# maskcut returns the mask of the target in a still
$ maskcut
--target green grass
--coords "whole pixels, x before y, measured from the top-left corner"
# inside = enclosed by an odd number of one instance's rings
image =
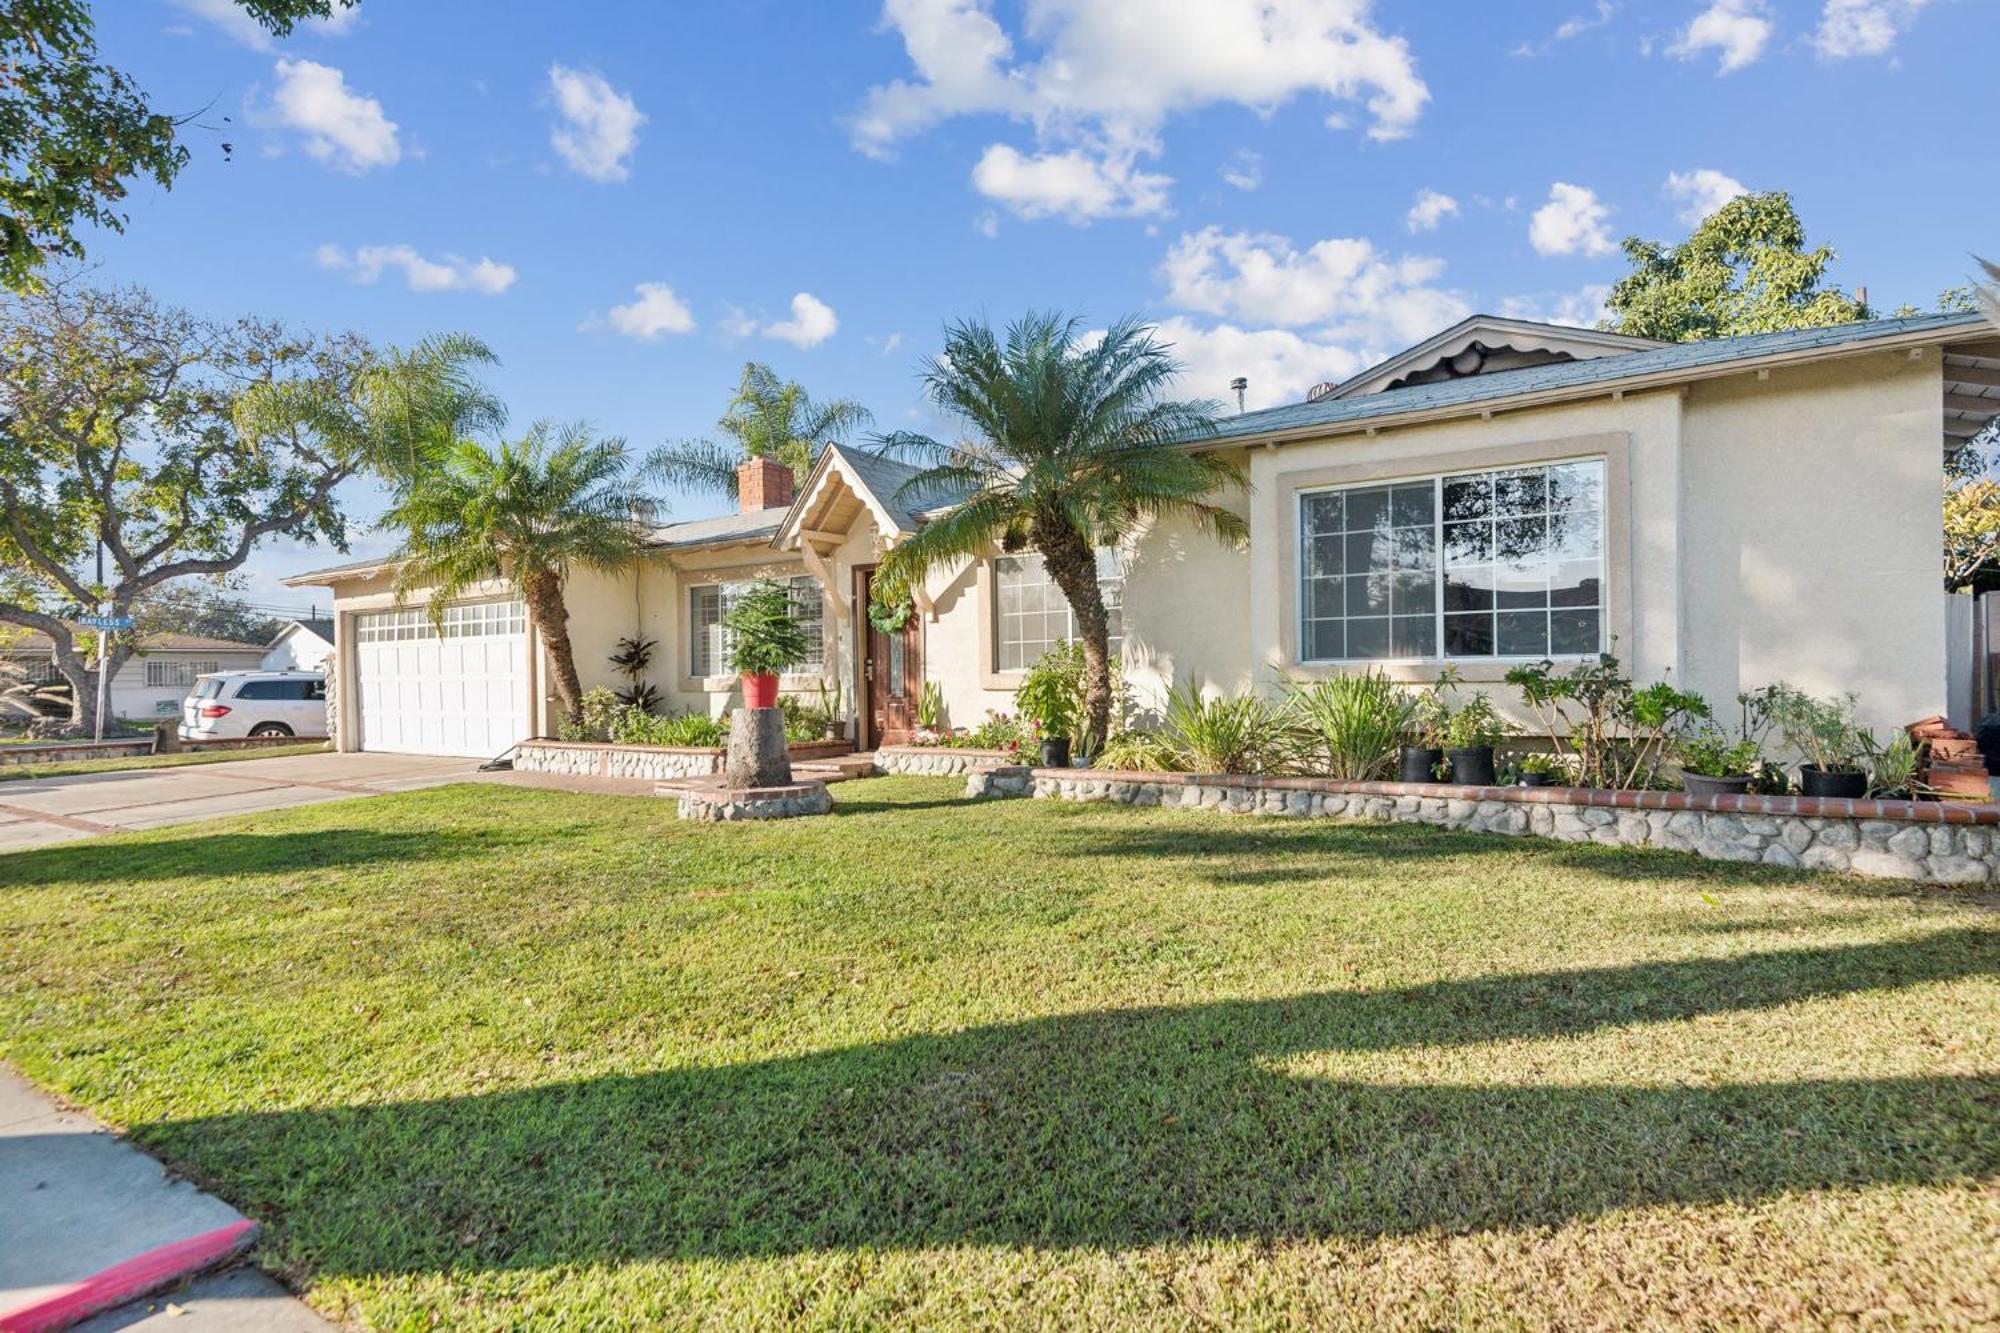
[[[322,752],[327,749],[326,741],[315,740],[289,745],[274,744],[238,750],[201,751],[74,760],[60,760],[41,763],[0,766],[0,782],[137,769],[168,768]]]
[[[259,1259],[328,1313],[374,1327],[1052,1325],[1103,1327],[1979,1323],[2000,1318],[2000,923],[1988,901],[1650,853],[1445,833],[1024,801],[967,806],[949,780],[883,779],[841,785],[833,818],[764,825],[683,826],[663,801],[477,785],[361,800],[0,856],[0,1054],[266,1223]]]

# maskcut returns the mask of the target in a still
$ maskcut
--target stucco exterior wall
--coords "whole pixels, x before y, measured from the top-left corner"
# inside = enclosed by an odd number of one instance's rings
[[[1782,679],[1815,694],[1858,693],[1864,723],[1885,731],[1945,707],[1945,630],[1941,579],[1940,444],[1941,359],[1933,348],[1913,359],[1905,352],[1878,353],[1833,363],[1697,383],[1689,392],[1683,447],[1685,678],[1713,701],[1732,700],[1736,692]]]

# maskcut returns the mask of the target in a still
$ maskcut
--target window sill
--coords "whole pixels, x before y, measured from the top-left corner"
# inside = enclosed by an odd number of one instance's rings
[[[1578,654],[1482,659],[1448,658],[1391,660],[1367,659],[1289,663],[1282,669],[1297,678],[1312,680],[1376,671],[1399,683],[1429,683],[1447,669],[1455,669],[1460,679],[1468,683],[1503,683],[1508,671],[1548,660],[1560,667],[1595,662],[1599,653]]]

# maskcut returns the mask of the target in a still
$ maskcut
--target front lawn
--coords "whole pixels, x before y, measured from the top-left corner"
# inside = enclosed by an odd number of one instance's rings
[[[2000,921],[1987,901],[1652,853],[1446,833],[1025,801],[967,806],[953,780],[881,779],[838,786],[836,816],[774,825],[683,826],[660,801],[469,784],[0,856],[0,1054],[266,1222],[260,1258],[325,1311],[377,1327],[1027,1325],[1112,1327],[1956,1323],[2000,1321]]]

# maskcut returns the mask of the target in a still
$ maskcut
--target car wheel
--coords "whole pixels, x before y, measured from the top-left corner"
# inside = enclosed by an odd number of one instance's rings
[[[293,735],[292,730],[284,724],[272,722],[259,724],[251,729],[248,734],[252,737],[287,736]]]

